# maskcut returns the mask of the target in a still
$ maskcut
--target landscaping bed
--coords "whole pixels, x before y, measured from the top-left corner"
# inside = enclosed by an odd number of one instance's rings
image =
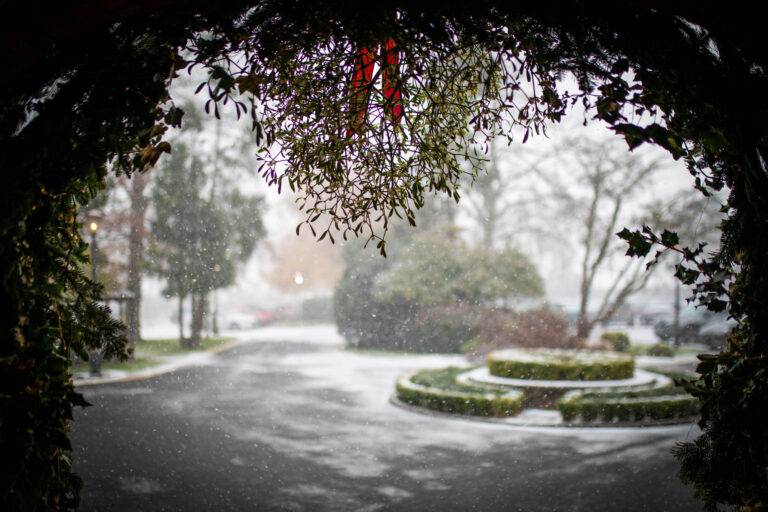
[[[699,414],[699,400],[692,396],[682,387],[676,384],[652,389],[590,392],[569,392],[558,402],[557,407],[566,423],[672,423],[694,418]],[[656,370],[656,372],[679,381],[691,379],[693,375],[687,372]]]
[[[489,354],[487,362],[490,374],[495,376],[520,379],[541,380],[615,380],[628,379],[633,376],[635,367],[633,358],[627,355],[608,352],[595,352],[564,350],[515,350],[496,351]]]
[[[617,393],[605,394],[572,392],[566,395],[557,405],[565,423],[586,423],[597,422],[601,423],[648,422],[669,422],[675,420],[692,418],[699,414],[699,404],[697,399],[687,394],[678,392],[669,392],[665,394],[658,394],[638,395],[639,391],[621,395]]]
[[[517,390],[505,391],[479,386],[461,384],[456,382],[456,376],[469,369],[451,367],[437,370],[424,370],[401,377],[396,384],[397,398],[404,403],[437,411],[458,414],[491,417],[505,417],[517,415],[523,408],[523,392]]]
[[[578,383],[574,382],[576,389],[571,391],[559,388],[527,388],[519,379],[520,387],[504,388],[491,383],[477,382],[470,377],[481,368],[449,368],[423,370],[400,377],[396,384],[396,396],[400,402],[414,406],[447,413],[487,417],[514,417],[524,410],[555,409],[562,418],[562,426],[589,426],[610,425],[629,426],[679,423],[689,421],[699,414],[698,400],[689,395],[682,387],[665,380],[654,387],[639,387],[617,386],[615,382],[609,387],[593,384],[593,390],[578,387]],[[665,372],[665,376],[679,381],[690,377],[689,373]]]

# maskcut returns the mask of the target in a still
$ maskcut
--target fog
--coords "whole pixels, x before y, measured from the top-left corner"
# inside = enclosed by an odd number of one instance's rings
[[[248,261],[239,269],[236,284],[216,291],[224,324],[228,316],[237,317],[265,309],[294,309],[301,300],[315,296],[330,296],[333,292],[333,282],[307,283],[287,290],[274,286],[267,275],[275,269],[275,252],[295,236],[295,227],[301,220],[290,191],[277,192],[277,188],[268,186],[255,170],[258,163],[254,150],[247,154],[252,170],[238,176],[238,186],[263,196],[267,202],[263,212],[266,234]],[[579,240],[583,236],[566,222],[561,211],[550,211],[543,205],[532,208],[511,208],[503,220],[509,229],[531,228],[531,215],[549,223],[545,237],[540,232],[519,234],[511,244],[533,258],[545,282],[547,301],[575,309],[579,300],[579,264],[584,252]],[[573,139],[610,143],[617,152],[627,147],[622,139],[597,122],[589,121],[584,125],[585,114],[575,106],[575,111],[559,124],[549,126],[545,135],[534,136],[524,144],[514,143],[510,148],[504,140],[496,140],[501,176],[514,179],[514,172],[536,159],[544,160],[539,164],[542,174],[562,179],[562,186],[575,196],[584,195],[587,186],[577,178],[574,165],[566,156],[558,158],[555,154]],[[672,202],[676,196],[697,196],[691,176],[682,161],[673,161],[663,149],[645,146],[634,151],[643,161],[660,160],[659,168],[624,206],[618,226],[636,226],[644,208],[653,201]],[[145,335],[174,332],[175,301],[163,295],[161,280],[148,276],[144,280],[142,310],[142,328]],[[675,284],[671,268],[665,268],[655,274],[644,289],[629,299],[629,304],[640,303],[652,310],[671,310]],[[611,285],[613,276],[626,259],[620,249],[612,254],[604,269],[596,275],[594,293],[599,299]],[[479,243],[476,230],[483,228],[468,215],[465,199],[456,209],[456,222],[462,237],[471,243]],[[222,142],[247,136],[250,120],[243,119],[237,122],[234,118],[220,124]],[[303,246],[321,245],[324,252],[341,259],[341,244],[334,246],[327,240],[316,242],[306,229],[299,238]],[[211,152],[217,123],[213,116],[202,116],[203,151]],[[201,111],[204,105],[188,86],[181,84],[174,94],[175,101],[189,101]],[[527,177],[514,184],[506,194],[519,196],[541,179]],[[285,265],[286,269],[295,268],[288,278],[313,266],[306,255],[295,255],[296,261]],[[346,243],[361,246],[361,250],[375,252],[375,248],[362,249],[363,240]],[[463,194],[473,194],[472,185],[467,182]],[[418,213],[415,231],[422,229]]]

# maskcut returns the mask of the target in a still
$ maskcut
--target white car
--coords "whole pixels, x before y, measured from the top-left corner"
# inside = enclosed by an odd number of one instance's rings
[[[240,313],[232,313],[227,315],[221,325],[226,329],[232,330],[249,329],[258,325],[255,315]]]

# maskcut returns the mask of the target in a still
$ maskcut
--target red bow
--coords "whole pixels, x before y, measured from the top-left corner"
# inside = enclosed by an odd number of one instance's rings
[[[350,126],[347,130],[347,137],[360,132],[367,118],[370,93],[373,87],[373,69],[376,56],[375,52],[364,47],[359,49],[355,57],[353,75],[350,87]],[[382,70],[382,80],[385,111],[395,124],[399,124],[403,113],[401,87],[399,73],[399,54],[395,41],[389,37],[382,46],[382,58],[380,63]]]

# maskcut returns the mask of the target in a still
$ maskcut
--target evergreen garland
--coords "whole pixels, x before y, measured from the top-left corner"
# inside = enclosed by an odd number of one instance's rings
[[[137,3],[129,8],[79,5],[76,17],[65,2],[54,11],[32,14],[26,5],[3,6],[0,18],[17,20],[30,34],[8,29],[2,39],[4,54],[12,57],[0,82],[0,164],[5,182],[0,194],[0,433],[2,507],[14,510],[64,510],[76,506],[79,482],[70,472],[70,447],[66,436],[73,406],[85,404],[72,386],[69,356],[100,345],[109,355],[125,355],[121,330],[97,303],[98,289],[78,269],[86,255],[75,218],[76,207],[102,188],[106,164],[139,173],[173,148],[162,139],[167,127],[180,125],[183,112],[168,101],[167,90],[174,76],[186,68],[203,67],[209,74],[199,91],[210,98],[205,109],[215,116],[225,107],[253,116],[256,140],[282,145],[282,155],[262,154],[263,172],[268,181],[300,190],[307,226],[321,238],[352,235],[369,237],[384,253],[387,219],[397,215],[413,221],[426,193],[444,193],[459,199],[463,160],[480,164],[482,156],[454,151],[452,141],[472,139],[479,143],[516,125],[528,136],[559,120],[576,101],[624,137],[631,147],[651,142],[686,160],[701,192],[729,187],[721,253],[708,254],[705,247],[681,248],[674,233],[622,232],[635,256],[654,249],[680,251],[678,274],[712,310],[727,308],[738,323],[723,354],[702,360],[699,380],[689,388],[702,402],[702,437],[677,449],[683,479],[693,483],[709,508],[725,503],[753,511],[768,508],[768,432],[761,417],[768,399],[768,273],[764,272],[768,241],[766,99],[768,55],[707,8],[678,12],[669,7],[650,8],[641,2],[417,2],[360,7],[342,2],[229,2],[224,5],[192,1]],[[392,37],[400,48],[404,117],[398,126],[389,128],[373,107],[360,136],[346,137],[347,78],[356,47]],[[579,91],[568,94],[558,89],[557,81],[566,71],[577,76]],[[28,29],[32,18],[51,34]],[[664,122],[639,123],[642,115]],[[525,90],[524,102],[508,103]],[[316,227],[317,220],[331,218],[330,224]]]

